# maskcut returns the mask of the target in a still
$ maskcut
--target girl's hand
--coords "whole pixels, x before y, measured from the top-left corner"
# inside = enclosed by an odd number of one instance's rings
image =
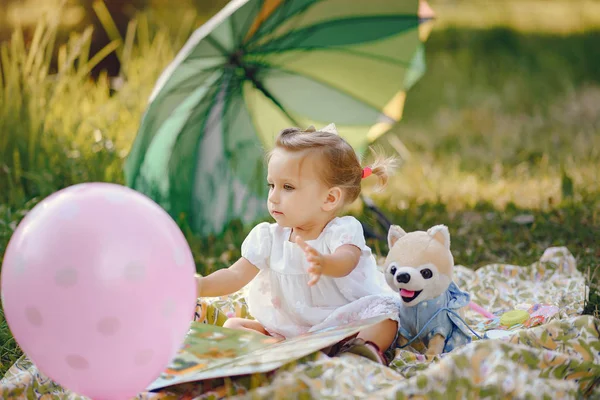
[[[296,237],[296,242],[302,249],[305,253],[307,260],[310,264],[308,271],[310,278],[308,285],[311,286],[315,285],[318,281],[323,273],[324,266],[325,262],[325,256],[321,254],[316,250],[307,244],[304,240],[299,237]]]

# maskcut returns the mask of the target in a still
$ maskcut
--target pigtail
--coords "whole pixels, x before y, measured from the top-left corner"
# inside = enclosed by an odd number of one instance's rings
[[[378,178],[378,190],[382,190],[386,186],[391,175],[398,165],[396,157],[386,157],[382,151],[375,150],[374,148],[370,147],[369,149],[373,157],[373,161],[365,168],[369,168],[370,172]]]

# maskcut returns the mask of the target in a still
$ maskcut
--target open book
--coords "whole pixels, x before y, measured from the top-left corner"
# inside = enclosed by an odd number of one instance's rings
[[[182,347],[165,372],[146,389],[151,391],[188,382],[232,376],[268,372],[334,344],[390,317],[384,315],[378,317],[362,320],[346,325],[329,328],[309,333],[287,340],[280,340],[254,332],[228,329],[217,326],[193,322]]]

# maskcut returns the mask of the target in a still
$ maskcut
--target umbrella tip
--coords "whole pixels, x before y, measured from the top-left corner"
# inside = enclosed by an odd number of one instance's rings
[[[420,0],[419,2],[419,6],[418,13],[419,19],[424,20],[434,19],[435,17],[435,13],[426,0]]]

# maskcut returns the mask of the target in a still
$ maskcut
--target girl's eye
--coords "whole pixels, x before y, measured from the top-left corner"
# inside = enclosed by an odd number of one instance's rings
[[[292,190],[295,188],[290,185],[286,184],[285,186],[284,184],[284,190]]]
[[[275,188],[274,187],[274,184],[268,183],[268,187],[271,189]]]

